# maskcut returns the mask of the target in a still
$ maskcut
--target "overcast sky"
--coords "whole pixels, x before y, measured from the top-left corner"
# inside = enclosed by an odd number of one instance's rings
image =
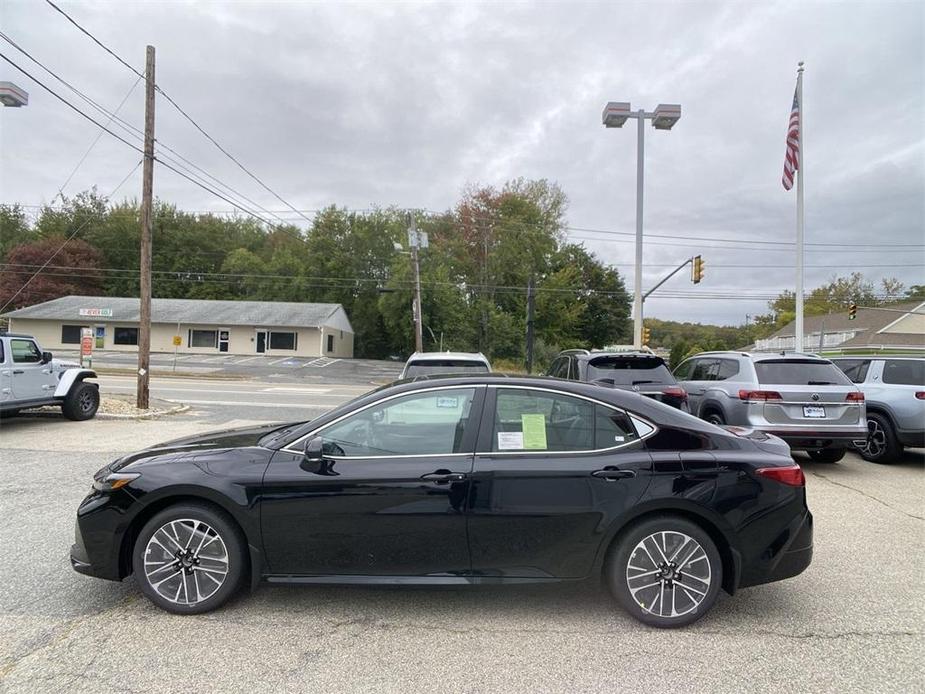
[[[780,182],[797,62],[804,59],[806,242],[847,246],[806,246],[806,287],[857,269],[873,280],[895,275],[907,284],[925,284],[925,4],[920,2],[602,3],[207,3],[206,2],[59,2],[80,24],[141,70],[146,43],[157,47],[157,83],[223,145],[294,207],[310,211],[332,204],[353,209],[392,205],[445,211],[468,183],[497,185],[518,176],[556,180],[570,198],[569,227],[623,232],[615,235],[573,230],[572,236],[623,273],[631,290],[635,215],[636,127],[605,131],[600,121],[603,104],[612,99],[651,109],[658,103],[682,103],[683,118],[670,133],[646,127],[645,245],[644,287],[696,252],[706,258],[707,279],[695,288],[682,273],[665,286],[666,291],[737,296],[723,299],[655,298],[646,302],[646,315],[669,319],[734,323],[767,310],[766,301],[740,298],[794,288],[794,247],[744,242],[795,240],[796,191],[785,192]],[[0,110],[0,202],[37,205],[51,201],[99,131],[5,62],[0,62],[0,80],[12,80],[31,94],[28,108]],[[0,8],[1,30],[41,62],[106,107],[115,110],[137,79],[47,4],[38,0],[5,0]],[[285,207],[217,151],[163,99],[157,101],[157,139],[270,210]],[[94,185],[107,195],[140,160],[132,150],[105,134],[63,191],[70,195]],[[190,210],[226,210],[229,206],[161,167],[155,177],[156,196]],[[119,115],[142,127],[143,87],[135,86]],[[9,44],[0,40],[0,52],[51,85],[55,82]],[[140,174],[137,170],[115,197],[140,195]],[[655,235],[739,239],[738,245]]]

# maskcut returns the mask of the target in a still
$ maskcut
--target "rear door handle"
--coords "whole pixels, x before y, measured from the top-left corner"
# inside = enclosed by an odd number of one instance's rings
[[[607,468],[594,471],[590,474],[597,478],[601,478],[607,480],[614,480],[632,478],[636,476],[636,472],[631,470],[623,470],[615,468]]]
[[[24,370],[14,370],[13,373],[14,375],[23,374],[24,372]]]
[[[420,479],[440,483],[453,482],[457,482],[465,480],[467,476],[465,473],[453,472],[446,470],[438,470],[434,472],[422,475]]]

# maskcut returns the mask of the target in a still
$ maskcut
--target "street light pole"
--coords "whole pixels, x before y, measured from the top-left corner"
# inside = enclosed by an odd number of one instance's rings
[[[621,128],[628,119],[637,119],[637,184],[635,269],[634,292],[634,332],[633,343],[636,348],[642,347],[643,318],[642,271],[643,249],[644,146],[644,128],[645,120],[650,119],[655,129],[670,130],[681,117],[681,106],[676,104],[659,104],[653,112],[646,112],[643,108],[631,113],[629,102],[609,102],[605,107],[602,118],[603,125],[608,128]]]
[[[644,135],[645,111],[641,108],[636,115],[638,124],[637,137],[637,180],[636,213],[635,273],[634,286],[634,307],[633,311],[634,321],[633,344],[638,350],[642,345],[643,313],[642,280],[643,242],[643,209],[644,187]]]

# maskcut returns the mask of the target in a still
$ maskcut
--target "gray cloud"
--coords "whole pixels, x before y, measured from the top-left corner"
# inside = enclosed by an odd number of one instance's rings
[[[635,227],[635,131],[602,129],[599,113],[607,100],[630,100],[636,107],[681,102],[684,117],[672,132],[646,131],[646,231],[661,234],[781,241],[794,240],[795,194],[780,187],[784,138],[798,59],[806,60],[806,232],[808,243],[878,243],[883,247],[863,249],[808,248],[807,285],[859,268],[872,279],[895,274],[908,284],[925,282],[922,250],[892,250],[888,244],[925,242],[925,115],[922,5],[914,3],[514,3],[504,4],[136,3],[67,3],[67,11],[139,68],[148,42],[158,49],[158,82],[224,145],[298,209],[315,209],[333,203],[351,208],[391,204],[440,210],[452,205],[467,182],[498,185],[517,175],[559,181],[571,199],[570,225],[632,233]],[[37,204],[51,199],[95,135],[95,129],[6,65],[0,74],[31,91],[29,108],[0,110],[0,186],[3,200]],[[112,109],[136,79],[44,3],[13,0],[2,5],[2,29],[42,61]],[[793,247],[775,249],[653,239],[644,252],[646,265],[670,265],[700,251],[707,258],[708,280],[695,289],[680,276],[669,286],[675,290],[769,294],[793,286]],[[271,210],[283,206],[225,159],[162,99],[158,104],[158,138]],[[765,301],[653,299],[646,313],[667,318],[736,322],[765,309]],[[70,184],[70,194],[95,184],[106,193],[136,164],[139,155],[104,137]],[[227,205],[161,168],[155,181],[158,195],[188,209],[227,209]],[[575,238],[626,274],[631,286],[632,238],[575,232]],[[120,115],[141,126],[142,90],[138,86]],[[666,269],[647,266],[643,283],[651,286]],[[135,196],[140,187],[137,173],[120,194]],[[29,62],[4,43],[3,51],[25,67]]]

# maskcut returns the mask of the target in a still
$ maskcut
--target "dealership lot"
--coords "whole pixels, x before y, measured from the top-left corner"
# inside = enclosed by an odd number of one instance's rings
[[[804,460],[811,509],[816,517],[816,557],[811,567],[796,579],[742,591],[733,598],[724,597],[709,616],[688,629],[670,632],[648,629],[624,615],[595,583],[553,586],[462,589],[419,588],[263,587],[216,613],[196,618],[170,616],[149,605],[130,580],[117,585],[74,574],[67,561],[75,508],[89,486],[91,473],[123,451],[215,427],[222,418],[210,415],[135,422],[97,420],[81,423],[26,417],[2,422],[0,548],[0,686],[8,691],[242,691],[254,688],[281,691],[636,691],[667,688],[689,691],[922,691],[925,605],[921,599],[924,548],[923,451],[909,451],[901,464],[877,467],[851,455],[834,466]],[[244,420],[223,420],[222,426],[244,424]]]

